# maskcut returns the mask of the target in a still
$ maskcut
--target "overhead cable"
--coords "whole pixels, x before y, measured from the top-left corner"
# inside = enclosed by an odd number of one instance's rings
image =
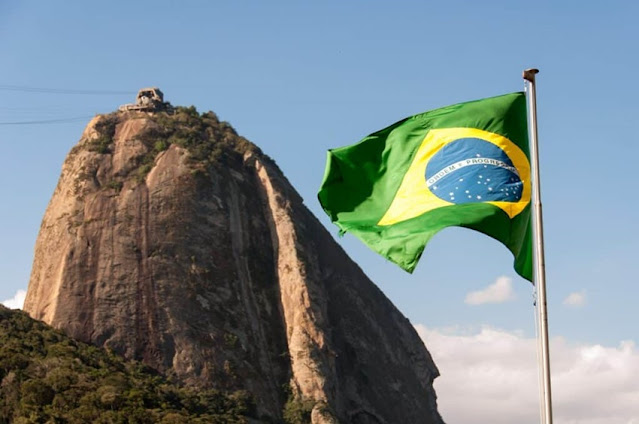
[[[0,125],[27,125],[44,124],[63,123],[84,121],[90,118],[93,118],[93,116],[82,116],[80,117],[76,117],[56,119],[46,120],[19,121],[9,122],[0,122]]]
[[[90,90],[68,89],[49,88],[9,85],[0,84],[0,90],[7,91],[13,91],[34,93],[55,94],[82,95],[128,95],[135,94],[135,91],[104,90]]]

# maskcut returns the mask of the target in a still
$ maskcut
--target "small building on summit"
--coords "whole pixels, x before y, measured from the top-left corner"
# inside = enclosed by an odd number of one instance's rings
[[[145,111],[149,112],[164,111],[170,111],[172,108],[169,102],[164,102],[163,92],[157,87],[151,87],[147,88],[144,88],[139,91],[136,98],[136,102],[131,104],[126,104],[119,107],[119,111],[125,112],[128,111]]]

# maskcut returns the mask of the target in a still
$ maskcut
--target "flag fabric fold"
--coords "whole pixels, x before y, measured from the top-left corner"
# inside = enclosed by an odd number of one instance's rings
[[[370,135],[354,145],[328,150],[325,174],[318,195],[322,207],[342,233],[351,232],[372,249],[409,272],[413,272],[428,241],[439,231],[450,226],[466,227],[483,233],[503,243],[514,255],[516,272],[532,282],[531,187],[525,95],[521,92],[449,106],[412,116]]]

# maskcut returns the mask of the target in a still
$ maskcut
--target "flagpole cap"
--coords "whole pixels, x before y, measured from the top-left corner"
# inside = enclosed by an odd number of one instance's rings
[[[538,69],[534,68],[530,68],[523,71],[523,78],[528,81],[532,83],[536,82],[535,81],[535,75],[540,72],[539,71]]]

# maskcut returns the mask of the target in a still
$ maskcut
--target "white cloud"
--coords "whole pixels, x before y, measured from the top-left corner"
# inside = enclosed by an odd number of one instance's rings
[[[563,304],[567,306],[574,307],[580,307],[585,305],[586,303],[586,295],[584,291],[579,291],[581,292],[575,292],[571,293],[564,299]]]
[[[2,301],[1,303],[8,308],[13,309],[22,309],[25,299],[26,295],[26,291],[24,290],[18,290],[13,298]]]
[[[479,291],[475,291],[468,293],[465,299],[465,304],[476,305],[490,303],[503,303],[514,299],[515,295],[512,286],[512,280],[506,276],[498,277],[495,282],[484,289]]]
[[[519,334],[486,327],[473,334],[454,329],[436,330],[417,324],[416,328],[432,355],[442,375],[435,380],[439,410],[446,422],[469,424],[530,424],[539,422],[538,370],[535,339],[526,338]],[[632,341],[624,341],[617,347],[571,344],[560,338],[553,338],[550,345],[554,424],[639,424],[639,369],[639,350]]]

